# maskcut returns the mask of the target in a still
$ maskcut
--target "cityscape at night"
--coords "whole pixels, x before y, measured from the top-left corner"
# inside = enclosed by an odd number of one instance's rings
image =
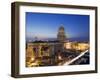
[[[69,14],[62,14],[44,13],[40,13],[26,12],[26,54],[26,67],[31,67],[48,66],[59,66],[74,65],[83,65],[88,64],[90,63],[89,58],[90,53],[89,52],[89,15],[85,15]]]

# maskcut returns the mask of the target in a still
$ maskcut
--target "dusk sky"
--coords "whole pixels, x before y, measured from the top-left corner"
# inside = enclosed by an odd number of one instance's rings
[[[26,38],[31,38],[31,39],[35,37],[40,38],[57,38],[57,33],[60,26],[63,25],[65,29],[66,36],[69,38],[84,37],[89,37],[89,15],[77,15],[73,14],[75,15],[71,14],[58,14],[44,13],[40,13],[26,12]]]

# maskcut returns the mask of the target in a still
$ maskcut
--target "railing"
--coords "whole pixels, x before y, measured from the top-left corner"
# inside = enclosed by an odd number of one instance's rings
[[[69,61],[63,64],[64,65],[68,65],[72,63],[77,60],[84,55],[86,54],[84,53],[86,53],[90,50],[86,50],[86,51],[80,53],[80,55]]]

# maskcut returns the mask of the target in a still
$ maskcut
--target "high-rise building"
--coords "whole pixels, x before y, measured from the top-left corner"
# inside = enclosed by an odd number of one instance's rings
[[[64,42],[66,40],[66,36],[65,31],[63,26],[62,24],[59,28],[57,36],[58,41],[60,42]]]

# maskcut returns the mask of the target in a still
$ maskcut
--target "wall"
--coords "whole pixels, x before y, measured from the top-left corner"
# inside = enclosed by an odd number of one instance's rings
[[[16,1],[26,1],[44,3],[49,3],[64,4],[85,5],[91,6],[95,5],[93,6],[98,6],[98,14],[100,14],[100,8],[99,3],[100,5],[100,0],[0,0],[0,80],[16,80],[15,78],[10,77],[10,69],[11,65],[10,67],[11,63],[10,61],[11,57],[11,2]],[[72,79],[77,80],[100,80],[100,68],[99,71],[97,74],[88,74],[72,75],[56,76],[46,77],[30,78],[22,78],[17,80],[33,80],[33,79],[36,80],[48,80],[46,79],[51,80],[74,80]],[[98,62],[98,67],[100,67],[99,60],[100,62],[100,54],[98,54],[98,59],[99,57]],[[100,16],[98,16],[98,23],[100,20]],[[99,30],[100,30],[98,26],[98,33],[100,34]],[[99,36],[98,41],[100,41],[100,37]],[[100,26],[100,23],[97,25]],[[100,52],[100,49],[99,51],[98,53]],[[99,42],[98,44],[100,44]]]

